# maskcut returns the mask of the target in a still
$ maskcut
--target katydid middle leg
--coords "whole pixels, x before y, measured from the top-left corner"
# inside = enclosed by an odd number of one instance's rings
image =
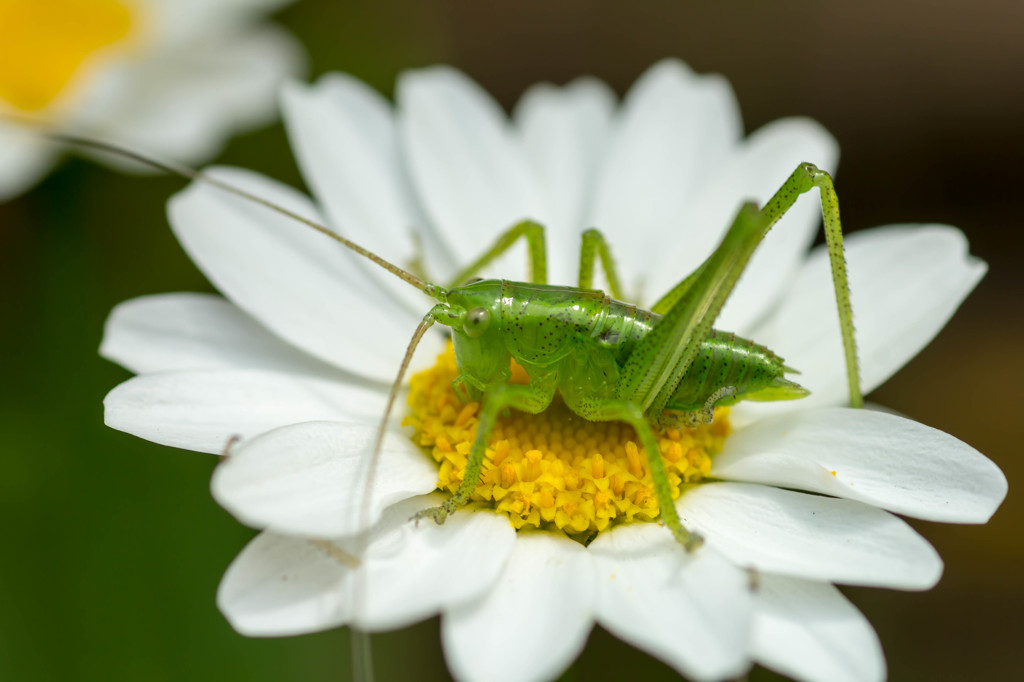
[[[572,410],[589,421],[621,421],[630,424],[634,429],[645,453],[662,519],[677,541],[689,551],[696,550],[703,542],[703,538],[698,534],[687,530],[682,524],[674,505],[667,471],[653,429],[638,404],[620,400],[605,400],[582,405],[569,405]]]

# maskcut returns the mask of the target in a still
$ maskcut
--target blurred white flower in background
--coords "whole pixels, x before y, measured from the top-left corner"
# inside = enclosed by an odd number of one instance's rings
[[[302,49],[290,35],[275,27],[258,23],[263,16],[292,0],[0,0],[0,201],[32,188],[54,165],[62,151],[56,144],[21,132],[17,119],[36,121],[61,132],[108,138],[138,149],[194,164],[214,156],[232,133],[268,122],[276,116],[276,92],[283,78],[302,72],[304,60]],[[140,167],[112,161],[121,168],[135,170]]]

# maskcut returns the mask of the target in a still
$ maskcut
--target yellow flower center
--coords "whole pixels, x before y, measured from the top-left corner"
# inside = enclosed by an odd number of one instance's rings
[[[17,109],[28,112],[36,112],[45,108],[61,94],[91,57],[125,38],[133,26],[133,16],[127,5],[118,0],[0,0],[0,99]]]
[[[515,529],[534,528],[560,531],[583,542],[614,524],[634,520],[653,521],[660,515],[649,468],[633,428],[621,422],[589,422],[574,414],[557,398],[550,407],[538,416],[515,411],[499,419],[486,452],[481,477],[470,503],[507,513]],[[414,440],[440,464],[438,489],[454,493],[461,483],[477,429],[479,402],[461,403],[451,385],[458,373],[451,344],[433,367],[413,376],[408,401],[410,412],[404,423],[415,427]],[[656,431],[674,499],[686,485],[699,482],[710,473],[711,457],[719,452],[730,431],[727,409],[720,409],[712,424],[691,429],[670,429]],[[529,383],[525,372],[513,362],[513,383]]]

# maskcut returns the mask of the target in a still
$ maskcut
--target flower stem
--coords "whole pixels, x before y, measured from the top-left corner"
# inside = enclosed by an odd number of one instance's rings
[[[354,682],[373,682],[374,678],[370,634],[350,626],[350,642],[351,646],[353,679]]]

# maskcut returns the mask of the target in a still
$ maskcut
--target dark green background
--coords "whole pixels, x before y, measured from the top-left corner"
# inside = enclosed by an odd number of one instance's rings
[[[880,0],[857,3],[735,2],[721,3],[449,0],[301,1],[278,16],[308,48],[313,76],[332,70],[348,70],[389,94],[398,71],[444,61],[465,70],[509,107],[526,86],[540,80],[563,82],[586,72],[601,77],[621,93],[652,61],[679,55],[700,71],[720,71],[734,83],[749,131],[781,115],[806,114],[822,122],[840,141],[843,156],[836,182],[849,230],[893,222],[940,221],[961,226],[992,270],[942,336],[871,398],[964,439],[998,462],[1010,481],[1010,496],[990,525],[975,528],[915,523],[947,561],[946,574],[937,589],[920,594],[858,589],[847,591],[878,629],[894,680],[1019,679],[1023,673],[1024,599],[1020,442],[1024,368],[1021,257],[1024,48],[1019,38],[1024,11],[1018,2],[903,2],[896,11]],[[102,426],[102,397],[129,374],[97,357],[104,318],[117,302],[141,294],[210,288],[172,238],[164,217],[164,202],[182,184],[172,179],[123,176],[81,161],[70,161],[29,194],[0,206],[0,524],[0,680],[345,680],[350,675],[345,631],[281,640],[250,640],[235,634],[215,608],[214,593],[223,570],[252,534],[212,502],[207,488],[215,458],[152,445]],[[435,620],[374,639],[379,679],[447,679]],[[597,630],[569,676],[573,679],[675,679],[672,670]],[[220,158],[302,186],[281,127],[236,138]]]

